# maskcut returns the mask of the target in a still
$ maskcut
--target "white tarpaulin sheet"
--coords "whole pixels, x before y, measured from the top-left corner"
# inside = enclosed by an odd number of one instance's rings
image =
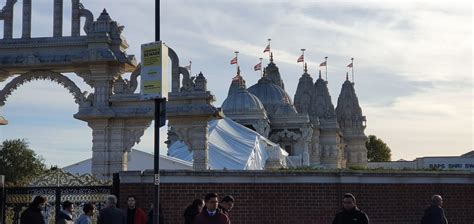
[[[266,150],[275,149],[277,145],[254,131],[239,124],[228,118],[209,121],[209,139],[208,164],[211,169],[247,170],[263,170],[269,155]],[[192,162],[193,155],[184,142],[178,141],[171,145],[167,155],[183,160]],[[280,156],[286,157],[288,154],[278,146]]]

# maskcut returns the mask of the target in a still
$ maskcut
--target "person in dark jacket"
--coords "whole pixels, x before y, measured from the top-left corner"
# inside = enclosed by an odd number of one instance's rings
[[[196,217],[194,221],[194,224],[230,224],[230,221],[228,217],[217,209],[218,207],[218,195],[215,193],[210,193],[205,196],[205,202],[206,208],[198,215]]]
[[[332,223],[333,224],[369,224],[369,219],[366,213],[365,213],[359,209],[356,205],[356,201],[355,196],[349,193],[346,193],[343,198],[343,211],[337,213]]]
[[[99,215],[97,222],[99,224],[126,224],[127,222],[126,216],[124,212],[116,207],[117,201],[117,197],[114,195],[108,195],[106,198],[106,208],[100,210]]]
[[[62,205],[62,210],[58,213],[55,224],[74,224],[73,215],[74,209],[74,205],[72,202],[68,201],[64,201]]]
[[[202,212],[204,205],[204,201],[201,199],[195,199],[185,210],[183,216],[185,220],[184,224],[193,224],[195,217]]]
[[[423,224],[448,224],[448,222],[443,209],[442,207],[443,201],[442,197],[439,195],[433,195],[432,198],[432,202],[431,206],[426,209],[424,213],[424,215],[421,222]]]
[[[20,220],[20,224],[45,224],[45,221],[43,216],[41,212],[44,208],[46,203],[46,198],[42,196],[36,196],[32,202],[29,206],[21,215]]]
[[[127,201],[128,209],[127,207],[126,214],[127,220],[127,224],[147,224],[147,214],[140,208],[136,206],[136,201],[135,196],[131,196],[133,195],[129,196],[128,195]]]
[[[221,211],[223,213],[229,217],[229,213],[232,209],[234,205],[234,197],[231,195],[227,195],[222,198],[220,203],[219,204],[219,208]]]

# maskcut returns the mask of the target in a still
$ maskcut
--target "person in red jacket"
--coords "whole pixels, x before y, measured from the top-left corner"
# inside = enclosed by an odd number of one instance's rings
[[[193,224],[230,224],[230,221],[228,217],[217,209],[218,207],[218,195],[215,193],[210,193],[205,196],[205,204],[206,206],[200,214],[196,216],[196,217]]]
[[[127,224],[147,224],[147,216],[145,212],[140,208],[139,209],[136,205],[136,201],[135,196],[128,196],[127,201],[128,208],[127,209],[126,214],[127,220]]]

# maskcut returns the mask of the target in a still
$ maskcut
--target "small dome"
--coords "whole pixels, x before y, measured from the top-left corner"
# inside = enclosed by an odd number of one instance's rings
[[[292,105],[291,99],[285,91],[279,86],[274,84],[272,81],[265,77],[262,77],[258,82],[258,83],[252,86],[248,90],[249,92],[258,97],[263,104],[267,112],[271,113],[271,114],[275,113],[278,107],[288,104]]]
[[[263,105],[259,99],[248,91],[245,89],[241,88],[233,91],[225,100],[222,105],[222,109],[225,114],[234,113],[232,114],[239,113],[246,113],[258,111],[266,112]]]

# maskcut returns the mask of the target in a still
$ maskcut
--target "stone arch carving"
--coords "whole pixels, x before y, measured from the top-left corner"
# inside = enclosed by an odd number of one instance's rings
[[[288,140],[296,142],[297,141],[302,137],[302,135],[286,129],[283,130],[278,132],[271,135],[270,140],[274,142],[279,142],[283,140]]]
[[[190,75],[187,69],[179,66],[179,59],[176,53],[173,49],[169,48],[168,50],[168,54],[171,60],[172,64],[172,92],[188,91],[192,90],[192,81],[190,77]],[[180,75],[184,76],[183,77],[181,85],[180,86],[179,80],[180,82]]]
[[[80,105],[84,102],[89,94],[86,92],[81,92],[80,88],[71,80],[65,76],[59,73],[51,71],[45,71],[42,70],[38,71],[34,71],[23,74],[15,78],[4,87],[0,92],[0,106],[5,105],[6,99],[12,92],[25,83],[35,80],[49,80],[57,83],[61,85],[67,89],[72,94],[74,98],[76,103]]]
[[[141,66],[141,64],[138,64],[138,65],[132,73],[131,72],[130,80],[126,79],[122,79],[121,75],[114,81],[113,88],[113,92],[116,94],[133,94],[136,90],[138,86],[138,76],[140,76]]]
[[[85,8],[80,2],[79,5],[79,11],[80,17],[84,17],[85,19],[85,21],[83,29],[86,34],[90,34],[89,33],[92,28],[93,20],[93,15],[89,10],[85,9]]]

